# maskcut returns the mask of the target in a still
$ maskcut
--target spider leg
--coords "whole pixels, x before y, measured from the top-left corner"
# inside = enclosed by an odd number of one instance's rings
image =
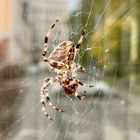
[[[52,83],[58,80],[55,79],[57,78],[49,78],[45,80],[45,83],[42,89],[44,92],[47,103],[48,101],[49,106],[51,106],[56,110],[60,112],[65,112],[63,110],[59,109],[51,103],[48,92],[48,86]]]
[[[83,95],[79,95],[76,91],[75,95],[78,99],[83,100],[84,100],[86,96],[86,92],[85,90]]]
[[[83,67],[80,65],[76,65],[78,64],[75,65],[77,69],[85,73],[88,71]]]
[[[42,59],[43,61],[47,61],[48,60],[46,56],[47,52],[48,44],[48,39],[51,33],[51,32],[55,26],[58,21],[57,19],[56,22],[53,24],[52,25],[48,32],[47,33],[47,34],[44,39],[44,45],[42,55]]]
[[[51,103],[48,92],[48,87],[49,85],[57,80],[56,78],[49,78],[45,80],[43,85],[41,89],[40,99],[41,105],[41,109],[45,115],[49,120],[53,120],[50,116],[46,111],[45,106],[46,106],[45,103],[46,101],[49,105],[50,106],[51,106],[56,110],[59,112],[64,112],[64,111],[58,108],[54,105]]]
[[[40,97],[41,109],[44,114],[49,120],[53,121],[53,117],[52,119],[51,117],[47,112],[45,106],[45,96],[43,92],[41,92]]]
[[[50,65],[49,68],[50,70],[55,72],[59,74],[65,74],[69,68],[70,67],[66,64],[65,63],[52,60],[50,60],[48,61]]]
[[[86,30],[87,29],[84,29],[81,34],[81,36],[76,46],[76,49],[79,49],[80,46],[84,38],[84,37]]]
[[[76,91],[75,96],[81,100],[84,100],[86,95],[86,91],[84,91],[84,95],[79,95]],[[80,81],[78,81],[79,84],[86,87],[90,87],[90,88],[95,86],[93,85],[91,85],[85,84]]]
[[[68,65],[62,62],[51,60],[49,60],[50,64],[50,66],[51,66],[55,69],[59,69],[57,70],[61,69],[68,70],[69,66],[68,68]]]
[[[89,88],[94,87],[94,85],[90,85],[83,83],[80,81],[78,81],[79,84],[86,87],[91,87]]]

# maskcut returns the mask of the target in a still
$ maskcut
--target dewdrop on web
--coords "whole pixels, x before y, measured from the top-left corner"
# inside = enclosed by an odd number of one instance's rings
[[[106,48],[105,53],[109,52],[109,49],[107,49]]]
[[[88,51],[92,49],[90,48],[85,49]]]

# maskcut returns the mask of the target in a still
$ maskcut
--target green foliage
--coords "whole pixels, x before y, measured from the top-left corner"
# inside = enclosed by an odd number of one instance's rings
[[[140,41],[138,38],[140,32],[138,32],[138,37],[136,33],[136,38],[134,35],[135,28],[135,24],[140,25],[140,20],[140,16],[139,12],[140,2],[135,0],[135,1],[129,0],[131,1],[123,0],[119,0],[110,1],[109,5],[108,2],[109,1],[95,0],[94,1],[93,5],[92,4],[93,0],[83,0],[81,3],[80,11],[74,11],[71,15],[69,22],[69,25],[72,25],[70,32],[74,32],[78,34],[70,36],[75,42],[79,39],[81,30],[86,24],[87,26],[87,35],[80,49],[81,62],[84,66],[88,66],[89,62],[89,60],[93,59],[98,63],[103,66],[109,63],[111,64],[109,68],[108,69],[107,73],[112,73],[116,72],[116,76],[119,77],[123,77],[127,76],[129,77],[132,73],[134,74],[139,73],[140,67],[137,66],[139,65],[134,65],[132,64],[134,68],[132,69],[127,69],[127,64],[128,64],[132,63],[131,60],[132,59],[130,54],[133,51],[137,53],[136,56],[137,57],[133,63],[137,64],[139,63],[140,57],[140,52],[138,47],[137,52],[133,50],[135,46],[136,47],[140,45]],[[88,51],[85,52],[86,48],[92,48],[91,51],[92,52]],[[109,52],[106,55],[105,50],[109,48]],[[138,26],[138,30],[137,28],[136,31],[140,31],[140,27]],[[91,8],[92,5],[93,7]],[[133,55],[134,57],[134,52]],[[116,70],[117,67],[117,72]]]

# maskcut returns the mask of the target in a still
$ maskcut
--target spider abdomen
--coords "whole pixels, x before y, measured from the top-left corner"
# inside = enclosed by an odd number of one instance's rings
[[[74,43],[70,41],[65,41],[61,43],[60,43],[50,55],[49,59],[59,62],[61,62],[67,65],[68,65],[69,61],[70,58],[70,61],[73,61],[74,55],[73,56],[74,52],[73,51],[75,50],[72,49],[74,45]],[[72,50],[72,54],[70,55],[69,56],[69,52],[71,52]]]

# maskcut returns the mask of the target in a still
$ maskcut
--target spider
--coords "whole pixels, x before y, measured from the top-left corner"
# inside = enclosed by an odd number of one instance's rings
[[[74,95],[81,100],[84,100],[86,95],[86,91],[85,90],[83,95],[79,95],[77,91],[78,86],[79,84],[86,87],[93,87],[93,85],[88,85],[83,83],[77,78],[76,73],[77,70],[82,70],[80,71],[86,72],[86,70],[85,68],[81,66],[76,64],[74,61],[75,56],[78,49],[79,49],[84,37],[85,33],[85,29],[84,29],[78,42],[76,45],[71,41],[64,41],[57,46],[52,52],[48,58],[47,56],[48,40],[52,30],[58,22],[58,20],[55,20],[57,21],[53,24],[52,25],[44,39],[44,46],[42,54],[42,60],[47,63],[49,64],[49,69],[52,71],[56,72],[58,75],[57,77],[46,78],[41,89],[40,97],[41,109],[46,117],[50,120],[53,120],[53,118],[47,113],[46,108],[46,103],[57,111],[60,112],[64,112],[63,110],[58,108],[54,105],[52,104],[50,99],[48,90],[48,86],[54,82],[58,82],[63,88],[66,94],[70,96],[70,95]]]

